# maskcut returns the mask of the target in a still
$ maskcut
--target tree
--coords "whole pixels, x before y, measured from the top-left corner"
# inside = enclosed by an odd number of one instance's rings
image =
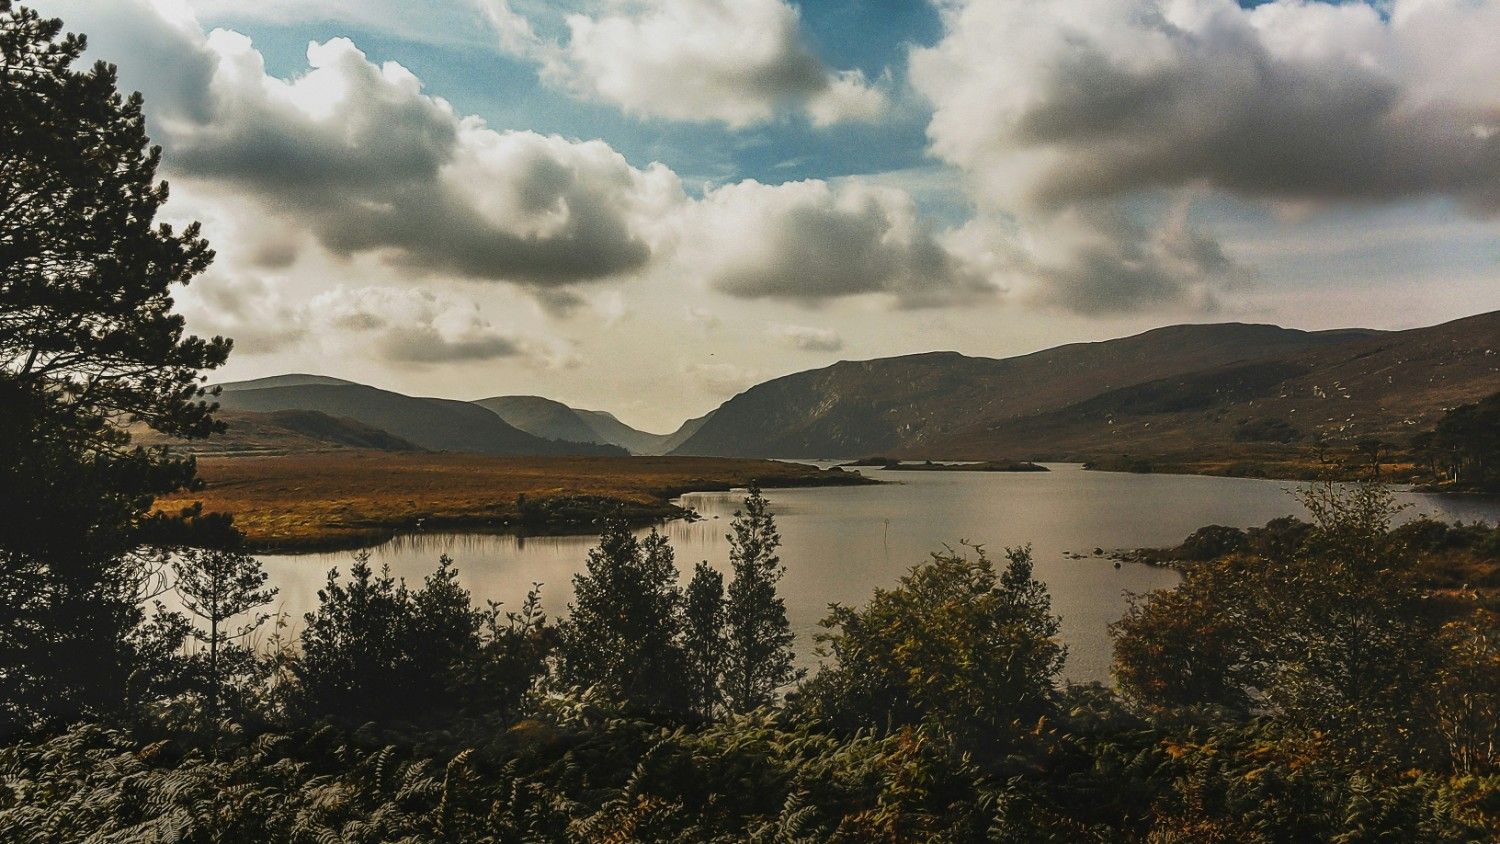
[[[565,684],[594,689],[628,709],[649,715],[673,717],[686,713],[690,696],[685,686],[685,658],[681,643],[683,624],[678,577],[672,550],[665,537],[653,530],[645,540],[637,540],[623,519],[611,518],[604,526],[598,547],[589,551],[585,573],[574,575],[574,602],[569,605],[569,616],[560,626],[560,678]]]
[[[327,584],[318,592],[319,604],[316,612],[306,614],[301,638],[301,654],[292,667],[299,686],[297,705],[307,714],[353,721],[368,718],[416,719],[463,704],[460,694],[482,648],[481,633],[487,614],[472,607],[469,593],[457,584],[457,571],[451,559],[443,555],[435,572],[424,579],[423,588],[414,591],[391,577],[387,568],[377,575],[369,564],[368,551],[356,556],[346,583],[342,582],[336,569],[329,572]]]
[[[699,562],[685,592],[685,630],[684,647],[692,712],[700,719],[712,719],[721,707],[725,649],[725,600],[722,574],[704,562]]]
[[[885,730],[928,722],[946,729],[967,749],[995,749],[1016,733],[1012,723],[1038,717],[1050,709],[1054,679],[1064,663],[1066,649],[1056,641],[1059,626],[1044,586],[1033,579],[1030,550],[1007,548],[1007,568],[1000,574],[980,548],[974,557],[947,551],[912,569],[892,590],[878,589],[863,610],[835,605],[822,624],[829,632],[819,636],[833,662],[802,688],[800,704],[814,717],[847,732],[862,729]]]
[[[137,422],[176,437],[204,436],[217,428],[198,373],[224,363],[230,342],[186,336],[169,293],[206,269],[213,255],[194,224],[179,233],[154,221],[169,192],[154,178],[161,151],[148,147],[140,97],[117,94],[113,67],[100,63],[84,73],[71,68],[85,47],[82,37],[61,35],[61,23],[0,0],[0,434],[0,489],[6,490],[7,517],[0,525],[0,554],[7,580],[0,588],[0,620],[15,624],[0,641],[2,732],[43,726],[120,708],[133,667],[131,633],[142,620],[139,546],[154,496],[191,483],[193,462],[160,449],[133,448],[125,426]]]
[[[1381,456],[1385,451],[1386,443],[1378,438],[1373,437],[1361,438],[1356,443],[1357,450],[1367,458],[1370,464],[1372,480],[1378,481],[1381,476]]]
[[[214,720],[218,718],[220,697],[225,684],[225,674],[221,669],[221,652],[232,647],[259,628],[270,616],[266,614],[254,614],[232,629],[225,626],[232,618],[247,613],[251,613],[270,603],[278,593],[278,588],[265,588],[268,576],[257,559],[250,555],[228,550],[184,549],[172,564],[176,577],[175,587],[185,608],[208,625],[208,630],[194,629],[193,638],[207,645],[209,653],[207,696],[209,717]]]
[[[1433,692],[1427,698],[1436,727],[1439,747],[1449,766],[1458,773],[1471,774],[1500,769],[1500,615],[1488,610],[1478,610],[1445,625],[1441,634],[1444,656],[1435,677]]]
[[[793,639],[783,600],[777,593],[777,586],[786,570],[776,552],[782,542],[767,502],[757,485],[750,485],[743,510],[736,510],[729,540],[733,578],[728,589],[726,612],[727,645],[725,680],[725,693],[730,709],[736,712],[747,712],[772,703],[779,689],[797,681],[804,673],[794,667]]]
[[[557,646],[557,628],[547,623],[547,618],[541,606],[540,583],[534,583],[517,610],[502,612],[498,603],[491,601],[484,615],[484,651],[481,658],[479,676],[475,679],[476,699],[488,709],[505,711],[519,703],[526,692],[539,677],[546,677],[549,661]]]
[[[1247,577],[1244,566],[1214,561],[1188,567],[1182,583],[1172,589],[1154,591],[1143,597],[1133,597],[1127,615],[1109,628],[1115,639],[1112,671],[1121,695],[1131,701],[1151,709],[1210,704],[1244,712],[1252,705],[1253,659],[1246,625],[1254,623],[1236,603],[1243,602],[1239,587]]]
[[[1346,486],[1327,483],[1311,486],[1299,496],[1313,518],[1305,530],[1287,531],[1273,542],[1253,531],[1246,554],[1200,564],[1188,570],[1183,584],[1176,590],[1154,593],[1113,628],[1117,637],[1115,673],[1128,697],[1152,707],[1216,704],[1271,714],[1288,727],[1335,738],[1348,753],[1407,752],[1431,739],[1411,713],[1420,709],[1439,661],[1437,621],[1415,578],[1416,557],[1390,526],[1398,509],[1388,488],[1372,482]]]
[[[1500,392],[1478,402],[1457,407],[1448,411],[1432,432],[1412,444],[1425,453],[1433,466],[1443,466],[1448,481],[1466,488],[1481,490],[1500,489]]]

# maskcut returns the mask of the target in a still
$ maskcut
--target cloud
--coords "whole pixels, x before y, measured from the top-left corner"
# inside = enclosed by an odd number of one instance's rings
[[[336,287],[301,302],[291,302],[283,290],[288,285],[255,277],[209,275],[183,291],[181,306],[194,331],[232,337],[236,354],[263,355],[299,350],[325,355],[370,357],[402,366],[514,359],[537,367],[553,369],[576,366],[578,362],[572,348],[562,341],[532,336],[495,326],[472,300],[432,290],[377,285]]]
[[[888,108],[887,96],[858,70],[834,70],[825,66],[808,46],[797,9],[783,0],[652,0],[610,4],[592,14],[571,14],[566,17],[567,40],[561,43],[546,42],[534,32],[529,21],[502,0],[490,0],[484,5],[505,49],[528,57],[539,64],[543,78],[581,96],[608,102],[631,114],[683,121],[718,121],[734,129],[765,122],[784,114],[800,112],[818,126],[848,121],[878,119]]]
[[[1337,203],[1393,202],[1432,196],[1448,196],[1483,214],[1500,211],[1500,49],[1477,33],[1500,32],[1500,3],[1495,0],[1397,0],[1382,4],[1278,1],[1246,9],[1229,0],[960,0],[944,4],[946,34],[939,44],[911,53],[911,79],[935,107],[928,131],[933,153],[963,168],[976,180],[976,195],[1004,208],[1051,209],[1148,190],[1197,185],[1240,197],[1290,202]]]
[[[1034,247],[1018,257],[1015,269],[1031,279],[1023,294],[1028,300],[1088,315],[1118,314],[1150,308],[1185,305],[1202,313],[1218,310],[1218,292],[1250,282],[1256,273],[1228,256],[1219,242],[1190,223],[1185,204],[1180,204],[1155,226],[1147,227],[1112,203],[1072,206],[1067,211],[1033,225],[1029,237]]]
[[[481,313],[477,304],[423,290],[375,286],[358,288],[340,288],[315,296],[308,305],[305,319],[320,333],[341,333],[355,345],[365,346],[389,362],[419,364],[490,360],[523,355],[522,341],[495,328]]]
[[[833,330],[800,325],[779,323],[771,325],[769,329],[772,336],[781,340],[794,348],[805,351],[834,352],[841,350],[844,344],[839,332]]]
[[[931,153],[965,173],[967,191],[981,213],[974,230],[1004,230],[1012,240],[990,247],[1034,300],[1089,314],[1181,305],[1211,310],[1218,294],[1254,275],[1182,209],[1185,195],[1203,204],[1231,199],[1305,211],[1327,206],[1408,203],[1436,197],[1451,200],[1481,216],[1500,212],[1500,52],[1473,33],[1500,31],[1498,0],[1396,0],[1387,4],[1275,1],[1248,9],[1228,0],[953,0],[940,3],[946,34],[936,45],[911,51],[909,78],[934,107],[928,130]]]
[[[285,300],[277,288],[256,277],[229,277],[209,274],[178,293],[179,310],[185,314],[194,331],[205,336],[224,336],[233,339],[235,356],[277,353],[299,345],[308,338],[309,330],[303,309]]]
[[[205,35],[189,15],[163,3],[122,2],[81,15],[89,32],[104,32],[105,55],[129,55],[126,83],[144,88],[152,133],[166,148],[169,173],[221,190],[247,191],[281,215],[295,218],[336,254],[373,253],[388,264],[411,271],[515,282],[555,297],[556,288],[639,271],[654,257],[656,220],[684,199],[677,176],[660,164],[638,170],[602,141],[576,141],[524,131],[494,131],[477,117],[460,117],[446,100],[425,94],[418,79],[398,63],[372,63],[349,39],[337,38],[307,48],[308,70],[288,81],[268,74],[262,56],[244,35],[220,29]]]
[[[992,294],[995,290],[984,277],[971,271],[940,237],[919,220],[911,197],[903,191],[866,185],[856,180],[841,181],[836,187],[818,179],[770,186],[750,180],[710,190],[687,214],[682,239],[685,265],[718,290],[734,297],[779,299],[811,303],[858,294],[886,294],[903,306],[939,305]]]
[[[759,373],[755,370],[728,363],[692,363],[683,367],[683,373],[705,391],[714,395],[728,396],[740,393],[757,383],[760,379]]]
[[[722,324],[722,319],[715,313],[707,309],[693,305],[684,308],[684,316],[691,323],[705,336],[718,329]]]

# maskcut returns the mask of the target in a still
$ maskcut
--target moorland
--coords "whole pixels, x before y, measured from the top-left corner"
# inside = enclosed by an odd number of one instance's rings
[[[767,488],[874,483],[857,473],[770,460],[671,457],[550,457],[343,449],[283,456],[207,457],[197,460],[203,487],[163,497],[158,506],[165,513],[200,504],[206,512],[234,514],[236,525],[254,549],[285,551],[332,550],[369,546],[404,531],[460,529],[483,532],[572,533],[595,531],[602,518],[618,515],[635,524],[689,515],[670,500],[688,491],[727,490],[756,482]]]

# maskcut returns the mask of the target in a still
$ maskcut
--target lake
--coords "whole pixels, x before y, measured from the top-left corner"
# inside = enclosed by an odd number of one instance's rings
[[[813,637],[829,603],[862,604],[875,587],[891,586],[903,572],[946,544],[982,543],[998,561],[1005,545],[1033,545],[1036,576],[1048,585],[1069,651],[1064,677],[1074,681],[1107,680],[1111,646],[1107,626],[1125,613],[1128,594],[1175,586],[1179,576],[1171,570],[1098,558],[1072,559],[1068,553],[1092,555],[1093,550],[1175,545],[1196,528],[1213,523],[1247,527],[1302,510],[1291,494],[1296,482],[1187,476],[1089,472],[1076,465],[1051,465],[1048,473],[915,472],[863,469],[870,476],[894,483],[877,486],[767,490],[784,542],[781,555],[788,570],[781,589],[798,639],[798,658],[806,667],[816,665]],[[372,561],[414,584],[434,568],[440,554],[453,556],[477,602],[493,598],[514,609],[534,581],[543,583],[544,604],[552,616],[564,610],[571,595],[571,576],[582,567],[593,537],[533,537],[437,534],[400,537],[371,549]],[[685,580],[698,560],[705,560],[728,572],[728,546],[724,536],[742,493],[693,493],[678,500],[705,518],[698,522],[673,521],[660,527],[674,547]],[[300,625],[301,614],[315,607],[315,594],[332,566],[346,572],[351,553],[262,556],[273,583],[281,588],[280,607]],[[1500,521],[1500,500],[1437,496],[1400,491],[1406,519],[1425,514],[1441,520]]]

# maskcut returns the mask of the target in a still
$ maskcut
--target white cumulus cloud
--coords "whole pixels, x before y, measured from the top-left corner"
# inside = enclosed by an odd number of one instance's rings
[[[719,291],[741,298],[780,299],[810,303],[859,294],[885,294],[901,305],[914,307],[949,303],[995,292],[986,277],[973,271],[948,245],[943,233],[935,232],[919,218],[909,193],[848,180],[832,185],[818,179],[770,186],[749,180],[711,190],[687,214],[681,248],[685,265]]]
[[[608,4],[590,13],[577,13],[566,16],[567,38],[555,44],[538,36],[528,20],[503,0],[488,0],[485,5],[503,48],[536,60],[545,79],[578,95],[610,103],[631,114],[682,121],[717,121],[734,128],[765,122],[788,113],[802,113],[816,125],[876,120],[889,108],[887,94],[858,70],[836,70],[825,66],[808,45],[797,8],[782,0],[641,0]]]
[[[1380,4],[1277,1],[1246,9],[1231,0],[954,0],[941,4],[946,34],[936,45],[911,52],[911,80],[935,109],[928,128],[931,152],[965,172],[968,191],[981,211],[1004,219],[1019,235],[1010,267],[1049,289],[1036,291],[1042,299],[1084,312],[1116,311],[1171,302],[1210,302],[1214,291],[1248,275],[1213,237],[1181,214],[1182,196],[1230,197],[1288,208],[1402,202],[1444,196],[1481,215],[1500,211],[1500,48],[1485,34],[1500,32],[1498,0],[1398,0]]]

